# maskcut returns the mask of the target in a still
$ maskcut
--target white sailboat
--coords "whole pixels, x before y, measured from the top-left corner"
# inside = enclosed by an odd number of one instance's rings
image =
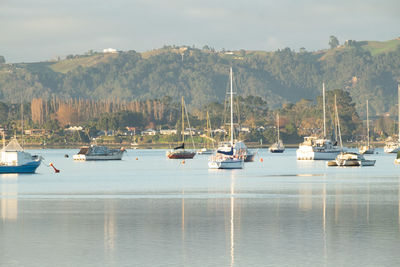
[[[400,83],[398,86],[398,120],[399,124],[398,129],[398,138],[397,142],[391,141],[386,142],[384,149],[384,152],[389,153],[398,153],[396,152],[400,151]]]
[[[277,115],[277,142],[272,145],[269,149],[270,152],[273,153],[283,153],[285,149],[285,148],[281,139],[280,140],[280,136],[279,127],[280,127],[279,120],[279,112]]]
[[[296,155],[298,160],[332,160],[336,158],[336,157],[341,151],[337,144],[332,142],[332,140],[326,138],[326,122],[325,99],[325,87],[323,83],[323,138],[318,138],[314,136],[309,136],[304,138],[304,142],[300,144],[298,149],[296,151]]]
[[[374,166],[376,161],[376,160],[365,159],[363,155],[358,153],[352,152],[346,152],[342,151],[341,153],[337,155],[336,159],[327,162],[327,166],[353,167]],[[343,148],[343,146],[341,136],[339,118],[337,110],[336,99],[336,94],[335,96],[335,118],[339,136],[340,143],[340,147]]]
[[[232,68],[230,68],[230,142],[228,143],[226,142],[221,146],[217,149],[216,155],[210,157],[208,165],[210,169],[242,169],[244,165],[244,160],[246,147],[245,147],[243,142],[238,142],[234,143],[233,134],[234,130],[233,121],[233,77]]]
[[[368,100],[366,101],[367,113],[367,144],[360,147],[359,149],[359,153],[362,154],[374,154],[374,147],[370,146],[369,128],[369,109]]]

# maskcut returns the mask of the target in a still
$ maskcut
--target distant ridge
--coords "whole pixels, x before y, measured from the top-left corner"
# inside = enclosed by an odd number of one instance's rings
[[[217,51],[207,46],[201,49],[188,46],[169,46],[142,53],[132,51],[120,51],[116,53],[89,52],[84,55],[70,55],[65,59],[48,62],[5,64],[0,64],[0,100],[7,102],[29,101],[35,97],[49,98],[53,97],[102,99],[117,98],[129,100],[136,99],[142,100],[169,97],[178,100],[182,95],[191,107],[198,107],[214,101],[223,101],[228,82],[228,70],[231,65],[237,78],[236,83],[240,95],[252,95],[259,96],[266,100],[269,108],[276,108],[285,103],[296,102],[303,98],[313,99],[320,94],[322,81],[326,83],[327,90],[344,89],[349,91],[359,111],[363,113],[362,105],[368,97],[371,107],[371,114],[389,112],[395,104],[393,99],[396,93],[397,84],[400,80],[400,37],[386,42],[349,40],[336,48],[312,52],[303,49],[297,52],[287,48],[273,52],[261,51]]]

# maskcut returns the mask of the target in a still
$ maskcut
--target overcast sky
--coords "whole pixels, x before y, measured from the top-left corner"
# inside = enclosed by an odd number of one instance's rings
[[[236,50],[240,49],[273,51],[279,48],[289,47],[296,50],[304,46],[309,51],[328,48],[329,36],[334,34],[342,44],[346,39],[387,41],[400,36],[400,0],[241,0],[111,0],[0,0],[0,55],[4,56],[7,62],[22,62],[45,61],[58,57],[62,58],[69,54],[83,54],[90,50],[101,51],[105,48],[114,48],[118,50],[134,50],[142,52],[168,45],[194,45],[199,48],[207,45],[217,49]]]

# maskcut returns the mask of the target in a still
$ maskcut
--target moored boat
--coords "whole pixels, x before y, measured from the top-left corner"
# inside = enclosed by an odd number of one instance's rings
[[[185,150],[185,145],[183,142],[182,145],[178,146],[171,150],[166,152],[167,157],[170,159],[192,159],[195,155],[196,153],[193,151]]]
[[[353,152],[343,152],[338,155],[334,161],[329,161],[327,162],[327,166],[331,166],[352,167],[374,166],[376,161],[377,160],[371,160],[365,159],[365,157],[361,154]]]
[[[269,149],[270,152],[273,153],[283,153],[285,149],[284,145],[282,140],[280,140],[280,133],[279,129],[280,127],[279,118],[279,114],[277,114],[277,142],[273,143]]]
[[[23,148],[19,145],[18,141],[14,137],[7,146],[4,146],[0,153],[0,173],[34,173],[40,165],[42,160],[42,156],[33,155],[23,150]]]
[[[224,142],[220,143],[215,156],[210,157],[208,165],[212,169],[243,169],[245,157],[247,148],[243,142],[239,141],[234,141],[233,136],[234,129],[233,122],[233,79],[232,68],[230,68],[230,130],[230,142]]]
[[[81,147],[79,152],[77,154],[73,155],[73,159],[76,160],[88,161],[91,160],[121,160],[124,152],[125,152],[125,148],[115,149],[110,149],[105,146],[104,146],[90,145],[92,146],[87,146]]]
[[[185,109],[185,105],[184,98],[182,97],[181,101],[181,105],[182,119],[181,117],[182,127],[181,131],[182,139],[182,144],[166,152],[166,156],[170,159],[191,159],[196,155],[196,151],[185,150],[185,137],[184,124],[185,118],[184,120]],[[192,138],[192,130],[191,130],[189,121],[188,119],[189,129],[189,133]],[[192,139],[193,147],[194,147],[193,137]]]
[[[332,140],[326,138],[326,129],[325,94],[325,87],[323,83],[323,138],[319,138],[312,136],[304,137],[304,142],[300,144],[298,149],[296,151],[296,155],[298,160],[334,160],[341,150],[337,145],[337,141],[333,142]]]

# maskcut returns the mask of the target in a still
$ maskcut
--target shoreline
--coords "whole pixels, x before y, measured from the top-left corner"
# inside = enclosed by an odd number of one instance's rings
[[[147,144],[138,144],[137,146],[133,146],[129,143],[99,143],[98,145],[106,146],[110,148],[115,148],[136,149],[171,149],[177,145],[177,143],[161,143],[155,144],[151,143]],[[91,144],[85,143],[80,143],[58,144],[46,144],[46,145],[34,143],[24,143],[23,147],[27,149],[78,149],[84,146],[88,146]],[[256,142],[246,142],[247,147],[250,149],[267,149],[273,144],[265,144],[261,145]],[[343,147],[356,148],[361,144],[357,143],[345,143]],[[383,142],[374,142],[370,144],[376,147],[376,148],[383,147],[385,143]],[[285,144],[285,148],[298,148],[299,144],[297,143],[295,144]],[[200,143],[195,149],[199,149],[203,147]],[[193,149],[191,146],[186,149]]]

